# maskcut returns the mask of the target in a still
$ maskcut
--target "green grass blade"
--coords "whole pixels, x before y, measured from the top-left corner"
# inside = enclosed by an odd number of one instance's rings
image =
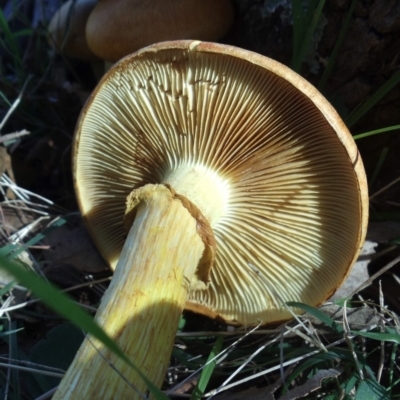
[[[21,38],[27,36],[29,36],[28,37],[33,35],[33,30],[31,29],[21,29],[20,31],[16,32],[13,33],[14,38]]]
[[[352,136],[355,140],[383,133],[396,130],[400,130],[400,125],[395,125],[393,126],[379,129],[371,131],[370,131],[356,135]]]
[[[327,81],[335,64],[340,49],[345,38],[347,32],[350,25],[351,18],[353,14],[357,1],[358,0],[353,0],[348,11],[342,27],[340,30],[339,35],[328,61],[328,63],[323,73],[319,83],[318,88],[321,92],[324,90]]]
[[[300,363],[291,373],[288,377],[285,383],[284,388],[284,392],[287,390],[291,383],[307,370],[307,369],[315,367],[322,363],[328,363],[334,361],[338,359],[345,360],[348,362],[352,362],[352,357],[351,352],[347,350],[338,349],[334,349],[327,352],[317,354],[314,356]]]
[[[22,63],[21,53],[14,35],[11,31],[7,21],[1,8],[0,9],[0,32],[4,33],[2,39],[0,35],[0,41],[3,45],[3,47],[13,55],[16,66],[21,67]]]
[[[0,254],[0,267],[15,277],[18,282],[28,288],[50,308],[80,328],[89,333],[100,341],[112,352],[123,360],[134,369],[145,382],[152,394],[159,400],[165,400],[168,398],[146,378],[142,372],[134,365],[118,346],[93,319],[90,315],[81,309],[78,305],[74,304],[70,298],[46,282],[35,273],[16,262],[8,259],[2,254]]]
[[[400,70],[399,70],[394,74],[371,96],[362,104],[354,110],[349,114],[345,121],[348,127],[350,127],[353,125],[368,111],[386,95],[390,91],[400,82]]]
[[[2,288],[0,290],[0,297],[2,297],[15,286],[16,282],[14,281],[11,282],[7,284]]]
[[[377,382],[372,379],[368,379],[364,380],[361,380],[358,386],[356,393],[355,400],[390,400],[389,394],[385,388]]]
[[[309,10],[314,10],[310,24],[309,24],[302,42],[296,56],[293,61],[292,68],[294,71],[299,72],[303,59],[304,59],[310,44],[312,37],[320,19],[321,14],[326,0],[320,0],[316,8],[309,4]]]
[[[29,241],[22,245],[18,244],[8,244],[0,248],[0,256],[7,258],[15,258],[21,253],[26,250],[31,246],[33,246],[41,240],[45,238],[49,233],[65,224],[68,221],[64,218],[61,217],[54,220],[41,232],[32,237]]]
[[[331,318],[321,311],[309,305],[297,302],[287,302],[286,304],[291,307],[298,308],[299,308],[307,312],[312,315],[316,318],[335,331],[339,334],[343,334],[343,328]]]
[[[11,107],[12,105],[11,101],[10,103],[9,101],[2,91],[0,91],[0,97],[8,107]]]
[[[392,351],[390,357],[389,376],[389,396],[391,397],[392,390],[394,381],[394,372],[395,364],[397,359],[397,355],[398,345],[396,342],[393,346]]]
[[[21,394],[20,387],[21,389],[20,378],[20,372],[16,369],[11,369],[11,380],[13,391],[13,399],[21,399]],[[12,334],[9,338],[9,342],[10,354],[11,358],[18,358],[19,348],[18,349],[17,336]],[[10,321],[9,326],[9,331],[15,331],[17,326],[15,321]]]
[[[12,330],[8,330],[4,332],[2,332],[0,333],[0,337],[3,338],[7,336],[9,336],[24,330],[24,328],[17,328]]]
[[[219,336],[215,342],[207,360],[206,366],[203,369],[199,380],[191,395],[190,400],[197,400],[201,399],[202,395],[203,395],[217,363],[216,356],[221,352],[223,340],[223,336]]]
[[[294,65],[296,60],[297,60],[300,49],[303,42],[309,25],[312,19],[313,13],[319,0],[308,0],[307,10],[308,11],[304,12],[304,1],[300,0],[292,0],[293,32],[293,44],[292,65]]]
[[[345,393],[348,394],[352,391],[359,379],[359,377],[358,376],[353,374],[353,375],[350,376],[349,379],[344,386]]]
[[[384,148],[383,148],[373,172],[369,181],[369,187],[371,188],[376,180],[381,170],[383,164],[386,159],[387,154],[389,149],[390,148],[386,147]]]
[[[305,3],[307,4],[307,8],[304,19],[303,24],[303,31],[302,38],[304,41],[305,35],[306,37],[307,30],[313,18],[314,13],[316,9],[317,5],[320,0],[308,0],[304,1],[304,0],[299,2]]]
[[[370,215],[371,220],[385,221],[384,220],[400,221],[400,212],[394,211],[390,211],[388,212],[378,212],[372,213],[371,211],[371,217]]]
[[[292,64],[294,64],[294,60],[297,58],[297,54],[300,48],[304,35],[305,27],[303,10],[302,5],[302,1],[296,0],[292,0],[292,5],[293,27],[293,45]]]
[[[32,246],[33,246],[46,237],[46,236],[66,223],[67,223],[67,218],[60,217],[52,221],[52,223],[47,226],[42,232],[38,233],[23,245],[11,244],[6,245],[0,249],[0,255],[6,256],[10,255],[14,258],[25,250]]]
[[[352,331],[352,334],[364,337],[375,340],[382,341],[391,342],[395,343],[400,344],[400,335],[395,333],[374,332],[373,332]]]

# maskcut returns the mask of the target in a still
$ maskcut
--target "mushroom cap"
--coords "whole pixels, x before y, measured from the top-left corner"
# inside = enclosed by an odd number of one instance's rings
[[[48,27],[48,31],[50,36],[49,41],[52,47],[70,57],[85,60],[97,60],[98,58],[90,49],[87,43],[85,35],[86,24],[90,14],[97,3],[98,0],[67,0],[53,16]]]
[[[193,39],[208,41],[216,41],[226,34],[233,22],[234,15],[231,0],[101,0],[90,15],[86,28],[86,36],[90,49],[101,58],[108,61],[114,62],[125,56],[153,43],[170,40]]]
[[[207,290],[192,290],[185,308],[233,323],[241,324],[272,323],[292,318],[281,302],[297,301],[316,306],[331,296],[344,280],[358,255],[365,237],[368,215],[368,199],[366,179],[361,157],[349,132],[335,110],[313,86],[293,71],[278,62],[255,53],[230,46],[203,42],[179,41],[153,45],[123,59],[106,74],[89,99],[77,123],[74,154],[74,176],[80,208],[99,249],[112,268],[116,265],[126,234],[123,227],[125,200],[131,190],[147,183],[166,183],[174,173],[189,168],[215,177],[216,186],[204,187],[208,203],[213,202],[213,195],[222,213],[211,217],[211,224],[217,244],[216,258]],[[194,202],[207,217],[207,206]],[[192,201],[191,194],[182,193]]]

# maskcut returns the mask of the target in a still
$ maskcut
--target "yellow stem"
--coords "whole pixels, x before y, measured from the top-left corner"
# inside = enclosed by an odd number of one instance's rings
[[[203,242],[196,230],[196,221],[178,199],[172,195],[170,190],[162,185],[147,185],[139,190],[140,203],[138,204],[134,222],[130,230],[110,286],[104,296],[95,319],[111,337],[115,339],[127,355],[156,386],[161,387],[169,361],[179,320],[194,273],[205,249]],[[109,364],[113,365],[116,370],[142,393],[147,393],[146,385],[132,369],[102,346],[98,341],[90,337],[82,345],[53,398],[58,400],[75,399],[142,399]]]

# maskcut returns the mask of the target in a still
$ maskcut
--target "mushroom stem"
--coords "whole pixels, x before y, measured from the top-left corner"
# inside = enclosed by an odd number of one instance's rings
[[[96,320],[119,345],[148,379],[160,388],[163,381],[170,357],[180,316],[184,306],[189,288],[205,249],[203,242],[197,231],[197,221],[165,185],[147,185],[134,191],[138,203],[134,221],[127,238],[113,278],[96,315]],[[127,382],[131,383],[140,393],[147,393],[148,389],[136,372],[90,336],[85,339],[72,364],[62,381],[53,399],[131,399],[142,398]]]

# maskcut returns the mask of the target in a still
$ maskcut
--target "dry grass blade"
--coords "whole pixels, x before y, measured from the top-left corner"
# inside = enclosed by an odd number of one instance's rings
[[[109,281],[112,278],[109,277],[87,282],[77,285],[72,286],[65,289],[59,291],[65,293],[66,293],[82,288],[91,286],[105,282]],[[1,309],[2,312],[9,312],[17,310],[33,304],[38,303],[42,300],[38,299],[33,299],[26,302],[11,306],[7,305],[10,303],[4,303]],[[97,308],[85,304],[79,303],[75,303],[91,312],[96,312]]]
[[[0,123],[0,132],[12,114],[18,106],[20,103],[28,83],[31,78],[31,76],[28,76],[18,96],[13,103]]]
[[[4,143],[8,141],[14,140],[27,135],[31,133],[30,132],[24,129],[23,130],[7,134],[4,135],[0,137],[0,143]]]
[[[320,370],[311,378],[304,384],[296,387],[288,392],[284,395],[280,397],[280,400],[291,400],[303,398],[308,395],[309,395],[322,387],[323,380],[331,378],[335,378],[339,376],[343,372],[343,368],[333,369],[334,368],[326,370]]]
[[[303,357],[283,363],[261,372],[257,374],[254,374],[250,377],[243,379],[231,384],[229,384],[234,377],[259,354],[263,351],[269,346],[273,344],[278,343],[281,339],[281,335],[280,335],[270,340],[260,347],[254,352],[250,356],[236,371],[231,374],[229,378],[222,383],[219,388],[215,389],[211,391],[204,396],[211,398],[217,394],[228,389],[243,383],[267,374],[273,371],[279,370],[280,368],[285,366],[290,365],[304,358]],[[290,329],[282,333],[283,336],[290,334],[291,333]],[[318,350],[311,354],[315,354],[320,351]],[[296,325],[295,328],[301,326],[303,325]]]
[[[57,388],[55,388],[51,389],[51,390],[36,398],[35,400],[46,400],[51,399],[55,392],[56,392]]]
[[[310,342],[314,345],[313,340],[308,337],[301,330],[304,324],[293,327],[284,326],[286,329],[281,336],[275,338],[261,346],[233,373],[217,388],[208,392],[204,397],[211,398],[220,393],[245,383],[281,370],[285,376],[288,367],[298,365],[314,356],[328,352],[334,352],[345,343],[350,349],[356,367],[357,373],[361,379],[364,377],[364,366],[365,361],[360,362],[358,358],[358,350],[352,340],[357,334],[374,330],[381,325],[380,319],[375,324],[376,317],[367,324],[360,324],[353,314],[351,320],[348,318],[346,304],[343,309],[342,320],[345,336],[328,344],[321,343],[318,348],[300,356],[291,358],[286,360],[283,359],[271,367],[255,373],[242,379],[232,382],[233,379],[244,366],[254,359],[255,355],[259,354],[265,350],[268,345],[279,343],[283,337],[288,337],[294,333],[300,337],[306,342]],[[382,312],[387,314],[390,318],[386,318],[386,323],[393,321],[396,323],[395,317],[392,320],[390,311],[383,307]],[[337,367],[341,371],[345,362],[343,359],[340,364],[336,363]],[[356,324],[359,330],[355,332],[352,324]],[[327,339],[325,333],[323,339]],[[306,390],[307,386],[300,390]],[[252,391],[252,398],[255,396]],[[362,325],[366,327],[360,329]],[[366,307],[369,307],[367,303]],[[365,307],[359,309],[364,309]]]
[[[256,326],[248,332],[247,332],[237,340],[233,343],[223,350],[217,355],[208,361],[198,369],[191,374],[177,385],[167,392],[167,395],[172,395],[182,386],[200,372],[208,365],[216,361],[219,363],[224,359],[231,349],[233,349],[243,340],[257,330],[260,326]],[[214,333],[213,331],[213,335],[218,336],[219,334]]]
[[[1,307],[0,310],[0,318],[2,318],[4,313],[6,313],[8,309],[10,304],[14,301],[14,297],[13,296],[9,296],[4,302]]]
[[[351,332],[347,317],[347,313],[346,300],[343,309],[343,320],[344,336],[347,344],[353,356],[358,372],[359,375],[362,380],[364,379],[364,374],[362,369],[358,360],[358,357],[351,340]]]
[[[221,331],[217,333],[214,331],[207,331],[185,332],[177,332],[176,337],[182,338],[187,337],[197,337],[212,336],[216,335],[221,336],[236,336],[240,335],[253,336],[267,335],[271,335],[279,333],[282,330],[278,328],[276,329],[261,329],[246,331],[248,330],[241,328],[236,329],[231,331]]]
[[[283,363],[254,374],[245,378],[232,383],[222,387],[212,390],[203,396],[207,398],[211,398],[220,392],[225,391],[234,387],[248,382],[269,374],[270,373],[278,370],[282,367],[287,367],[293,365],[310,357],[319,353],[321,350],[314,350],[302,356],[297,357],[287,361]],[[341,339],[326,347],[329,348],[340,344],[344,342],[344,339]]]
[[[377,381],[380,382],[382,377],[383,367],[384,369],[385,351],[385,345],[384,341],[381,341],[380,345],[381,349],[380,354],[380,358],[378,370],[377,375]],[[380,280],[379,283],[379,293],[380,311],[382,315],[383,315],[385,307],[384,304],[384,297],[382,289],[382,284]],[[380,324],[380,330],[382,333],[385,332],[385,321],[382,317],[379,326]]]
[[[359,292],[370,285],[371,285],[374,280],[400,262],[400,256],[394,259],[367,280],[360,285],[350,296],[347,297],[351,298],[352,297]]]
[[[388,189],[389,188],[399,182],[400,182],[400,177],[397,178],[388,184],[386,185],[382,188],[370,196],[370,200],[371,200]]]
[[[7,363],[0,363],[0,366],[5,368],[12,369],[13,369],[26,372],[35,373],[48,376],[60,378],[64,375],[63,373],[59,373],[55,372],[41,370],[37,368],[32,368],[24,367],[19,365],[15,365]]]
[[[297,336],[301,337],[304,341],[309,343],[314,346],[318,348],[322,351],[326,352],[327,350],[326,348],[320,340],[316,340],[312,337],[310,337],[298,330],[289,326],[286,326],[286,329],[291,332],[295,333]]]

